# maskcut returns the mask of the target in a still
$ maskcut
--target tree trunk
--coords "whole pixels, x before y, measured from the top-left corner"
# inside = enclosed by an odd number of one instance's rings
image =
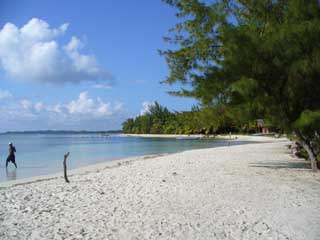
[[[66,161],[70,153],[68,151],[64,156],[63,166],[64,168],[64,178],[67,183],[69,183],[69,181],[67,175],[67,168]]]
[[[301,142],[301,144],[306,151],[307,151],[309,158],[311,162],[311,167],[314,172],[318,171],[316,156],[316,155],[313,150],[311,145],[310,144],[309,145],[307,141],[302,138],[300,142]]]

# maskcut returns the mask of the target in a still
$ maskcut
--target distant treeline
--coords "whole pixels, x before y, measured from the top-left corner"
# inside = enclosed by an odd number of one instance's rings
[[[213,134],[235,132],[243,132],[247,133],[256,131],[256,125],[255,121],[250,122],[246,121],[242,121],[240,116],[233,111],[232,112],[223,108],[202,108],[202,109],[195,107],[190,111],[178,112],[171,112],[165,107],[156,102],[149,108],[149,112],[143,115],[128,119],[122,124],[124,133],[143,134]]]

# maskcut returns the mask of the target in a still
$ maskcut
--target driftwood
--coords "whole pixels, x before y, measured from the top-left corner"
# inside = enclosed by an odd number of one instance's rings
[[[67,176],[67,168],[66,161],[69,156],[70,153],[68,151],[64,156],[63,166],[64,168],[64,178],[67,183],[69,183],[68,177]]]

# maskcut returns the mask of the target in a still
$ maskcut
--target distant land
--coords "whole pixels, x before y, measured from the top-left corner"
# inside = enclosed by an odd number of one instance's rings
[[[122,133],[122,130],[116,130],[98,131],[93,131],[81,130],[77,131],[73,130],[35,130],[33,131],[9,131],[1,133],[0,134],[4,135],[5,134],[113,134]]]

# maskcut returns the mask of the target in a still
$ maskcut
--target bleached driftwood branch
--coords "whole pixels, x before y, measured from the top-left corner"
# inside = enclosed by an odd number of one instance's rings
[[[67,183],[69,183],[68,177],[67,176],[67,168],[66,161],[69,156],[70,153],[68,151],[64,156],[63,166],[64,168],[64,178]]]

